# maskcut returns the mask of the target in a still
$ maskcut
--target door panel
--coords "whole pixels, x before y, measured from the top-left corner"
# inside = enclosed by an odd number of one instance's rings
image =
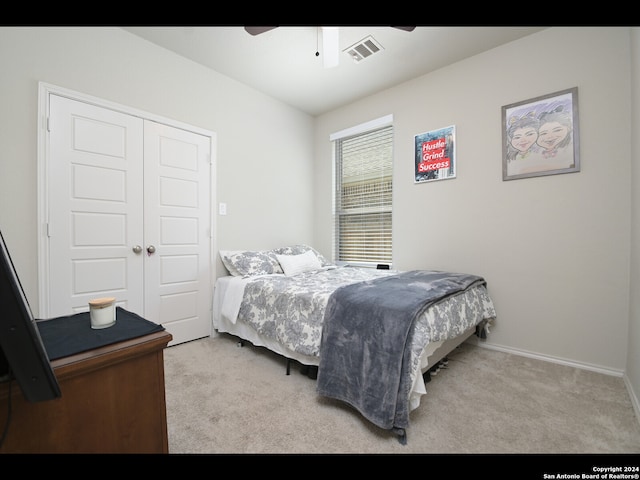
[[[146,245],[153,245],[155,251],[145,257],[145,308],[146,318],[161,324],[174,336],[170,345],[211,335],[211,300],[212,296],[211,265],[211,211],[210,186],[211,182],[210,141],[208,137],[154,122],[145,121],[145,177],[151,179],[145,183],[145,233]]]
[[[49,310],[45,313],[49,318],[88,310],[88,300],[104,296],[116,297],[117,304],[141,315],[144,313],[143,296],[143,255],[133,253],[132,246],[143,243],[143,192],[141,187],[143,180],[143,121],[135,117],[52,94],[50,98],[49,144],[50,148],[47,167],[49,252]]]

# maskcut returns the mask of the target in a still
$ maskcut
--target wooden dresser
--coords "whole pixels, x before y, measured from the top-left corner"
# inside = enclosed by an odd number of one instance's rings
[[[62,392],[62,397],[50,401],[31,403],[26,401],[16,381],[0,383],[0,433],[6,424],[9,413],[9,392],[11,392],[11,408],[7,435],[0,449],[0,453],[168,453],[163,350],[172,339],[171,334],[161,331],[61,358],[51,362]]]

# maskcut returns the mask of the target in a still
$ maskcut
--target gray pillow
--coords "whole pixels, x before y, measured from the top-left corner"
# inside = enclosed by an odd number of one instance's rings
[[[220,256],[223,263],[231,275],[245,277],[268,274],[282,274],[283,271],[273,251],[220,251]]]

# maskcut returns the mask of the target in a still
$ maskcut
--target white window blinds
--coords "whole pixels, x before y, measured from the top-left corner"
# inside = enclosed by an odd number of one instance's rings
[[[388,125],[383,127],[335,140],[335,253],[335,261],[356,264],[392,264],[392,211],[393,127]]]

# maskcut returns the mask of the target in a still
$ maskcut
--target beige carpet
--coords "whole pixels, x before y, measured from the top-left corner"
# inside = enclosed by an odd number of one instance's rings
[[[401,445],[396,436],[371,424],[348,405],[316,395],[315,381],[300,373],[300,365],[294,362],[289,376],[285,375],[285,359],[249,344],[239,348],[234,337],[223,335],[170,347],[164,351],[169,453],[208,454],[401,454],[555,454],[559,453],[594,454],[640,454],[640,426],[622,379],[615,377],[464,344],[449,357],[448,368],[433,376],[419,408],[411,413],[406,445]]]

